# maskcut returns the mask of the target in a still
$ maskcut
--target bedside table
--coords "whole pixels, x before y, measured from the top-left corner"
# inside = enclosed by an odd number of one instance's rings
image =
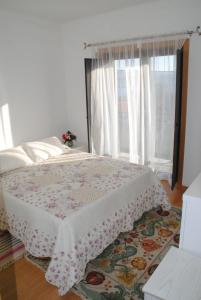
[[[77,150],[83,152],[88,152],[88,146],[86,145],[74,145],[72,148],[72,149]]]
[[[145,295],[144,299],[147,300],[201,300],[201,258],[181,249],[175,247],[171,247],[167,254],[143,288],[144,295]]]

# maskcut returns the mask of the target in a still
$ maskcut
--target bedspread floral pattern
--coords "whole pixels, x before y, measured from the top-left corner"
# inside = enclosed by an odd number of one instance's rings
[[[84,156],[72,161],[63,162],[61,161],[57,162],[51,161],[10,173],[0,178],[3,189],[8,191],[17,201],[21,201],[40,210],[45,211],[60,221],[61,227],[69,215],[73,213],[106,195],[119,189],[129,183],[149,172],[149,169],[132,164],[115,160],[85,154]],[[105,247],[111,243],[117,236],[121,232],[132,229],[133,221],[138,219],[146,211],[157,205],[161,205],[166,208],[169,207],[166,195],[160,184],[156,180],[156,183],[150,185],[142,192],[137,195],[133,195],[133,202],[126,203],[120,207],[114,207],[112,215],[101,222],[88,228],[85,234],[74,240],[69,251],[66,251],[65,243],[55,236],[49,236],[43,232],[35,225],[31,227],[28,221],[21,220],[15,215],[5,211],[6,210],[0,207],[0,219],[4,221],[0,225],[4,227],[6,223],[11,233],[23,241],[27,250],[32,254],[36,256],[51,256],[51,261],[46,274],[46,279],[51,283],[58,287],[60,295],[64,295],[74,284],[82,279],[87,262],[101,253]]]
[[[54,164],[54,163],[38,165],[34,167],[25,169],[17,173],[12,173],[6,176],[6,180],[2,179],[4,188],[10,192],[15,197],[19,200],[43,209],[48,212],[61,219],[63,219],[76,210],[90,202],[91,196],[92,193],[102,196],[119,188],[131,181],[147,172],[147,168],[136,165],[100,157],[94,157],[75,162]],[[85,186],[85,197],[83,197],[83,189]],[[46,184],[42,183],[44,179]],[[37,202],[35,199],[37,195]]]
[[[160,185],[153,185],[138,196],[136,201],[128,205],[121,209],[115,211],[111,218],[106,220],[89,231],[86,236],[82,237],[75,246],[73,253],[65,253],[65,249],[60,250],[59,252],[55,252],[51,261],[45,278],[51,283],[59,287],[59,291],[60,295],[64,295],[74,284],[82,280],[85,272],[85,268],[88,262],[100,254],[106,247],[106,246],[113,242],[120,232],[126,232],[132,229],[133,225],[133,221],[138,219],[142,216],[143,212],[150,210],[150,201],[157,197],[162,200],[166,197],[164,192]],[[163,206],[169,208],[168,204]],[[69,266],[73,266],[73,269]]]
[[[29,226],[29,225],[26,220],[21,219],[17,218],[15,214],[11,214],[7,213],[3,220],[3,214],[5,215],[1,209],[0,210],[0,228],[3,230],[8,230],[15,236],[23,242],[26,249],[28,251],[34,256],[39,257],[51,257],[53,254],[53,250],[55,246],[56,240],[56,236],[52,236],[48,235],[39,229],[40,228]],[[6,224],[5,220],[6,218],[7,222]]]

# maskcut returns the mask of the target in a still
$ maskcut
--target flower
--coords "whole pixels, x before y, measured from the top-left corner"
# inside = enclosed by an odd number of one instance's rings
[[[125,243],[129,243],[129,244],[133,242],[132,238],[129,237],[125,239]]]
[[[150,252],[154,251],[161,247],[161,246],[154,241],[155,240],[148,239],[144,239],[142,243],[142,246],[145,251]]]
[[[169,225],[167,226],[172,227],[175,229],[179,226],[179,223],[175,220],[170,220],[166,222],[165,221],[165,225]]]
[[[129,233],[132,238],[137,238],[139,234],[138,233],[136,230],[134,230]]]
[[[173,233],[173,232],[167,229],[163,228],[161,228],[158,233],[159,233],[160,236],[164,237],[168,237],[172,235]]]
[[[99,265],[104,268],[108,267],[109,266],[111,261],[108,259],[102,259],[101,261],[100,259]]]
[[[160,216],[164,216],[164,217],[169,215],[169,212],[162,209],[162,207],[160,207],[157,211],[157,212]]]
[[[87,284],[95,285],[99,285],[105,280],[105,276],[102,273],[94,271],[92,271],[87,275],[86,280]]]
[[[119,245],[116,247],[115,248],[113,251],[114,254],[119,253],[121,253],[123,250],[123,246],[121,245]]]
[[[68,138],[67,134],[63,133],[65,134],[62,134],[62,138],[65,142]]]
[[[71,147],[73,146],[73,140],[76,140],[76,135],[75,135],[70,131],[68,130],[67,132],[62,134],[62,139],[64,143],[65,144],[66,144]]]
[[[131,262],[132,266],[138,269],[139,270],[144,270],[147,264],[145,259],[142,257],[135,257]]]
[[[131,271],[126,272],[122,271],[119,271],[117,276],[121,282],[122,282],[128,286],[129,286],[133,284],[133,280],[135,280],[135,279],[137,276],[138,275]]]

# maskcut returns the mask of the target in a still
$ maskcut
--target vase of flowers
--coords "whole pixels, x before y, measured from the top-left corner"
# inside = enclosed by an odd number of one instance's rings
[[[65,145],[70,146],[68,147],[73,147],[73,141],[76,140],[76,136],[70,131],[68,130],[67,132],[62,134],[62,139]]]

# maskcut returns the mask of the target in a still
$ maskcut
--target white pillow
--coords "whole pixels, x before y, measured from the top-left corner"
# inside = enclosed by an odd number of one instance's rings
[[[1,174],[8,171],[16,169],[21,167],[25,167],[33,164],[33,162],[27,155],[21,146],[18,146],[13,148],[1,151],[0,152],[0,174]]]
[[[57,137],[51,137],[39,141],[29,142],[28,142],[22,145],[25,151],[31,159],[35,162],[40,162],[49,158],[52,157],[58,156],[64,153],[67,153],[70,149],[62,144]]]
[[[46,138],[41,140],[43,142],[50,144],[59,148],[64,152],[62,153],[66,153],[70,151],[72,149],[66,145],[63,144],[57,137],[53,136],[53,137]]]

